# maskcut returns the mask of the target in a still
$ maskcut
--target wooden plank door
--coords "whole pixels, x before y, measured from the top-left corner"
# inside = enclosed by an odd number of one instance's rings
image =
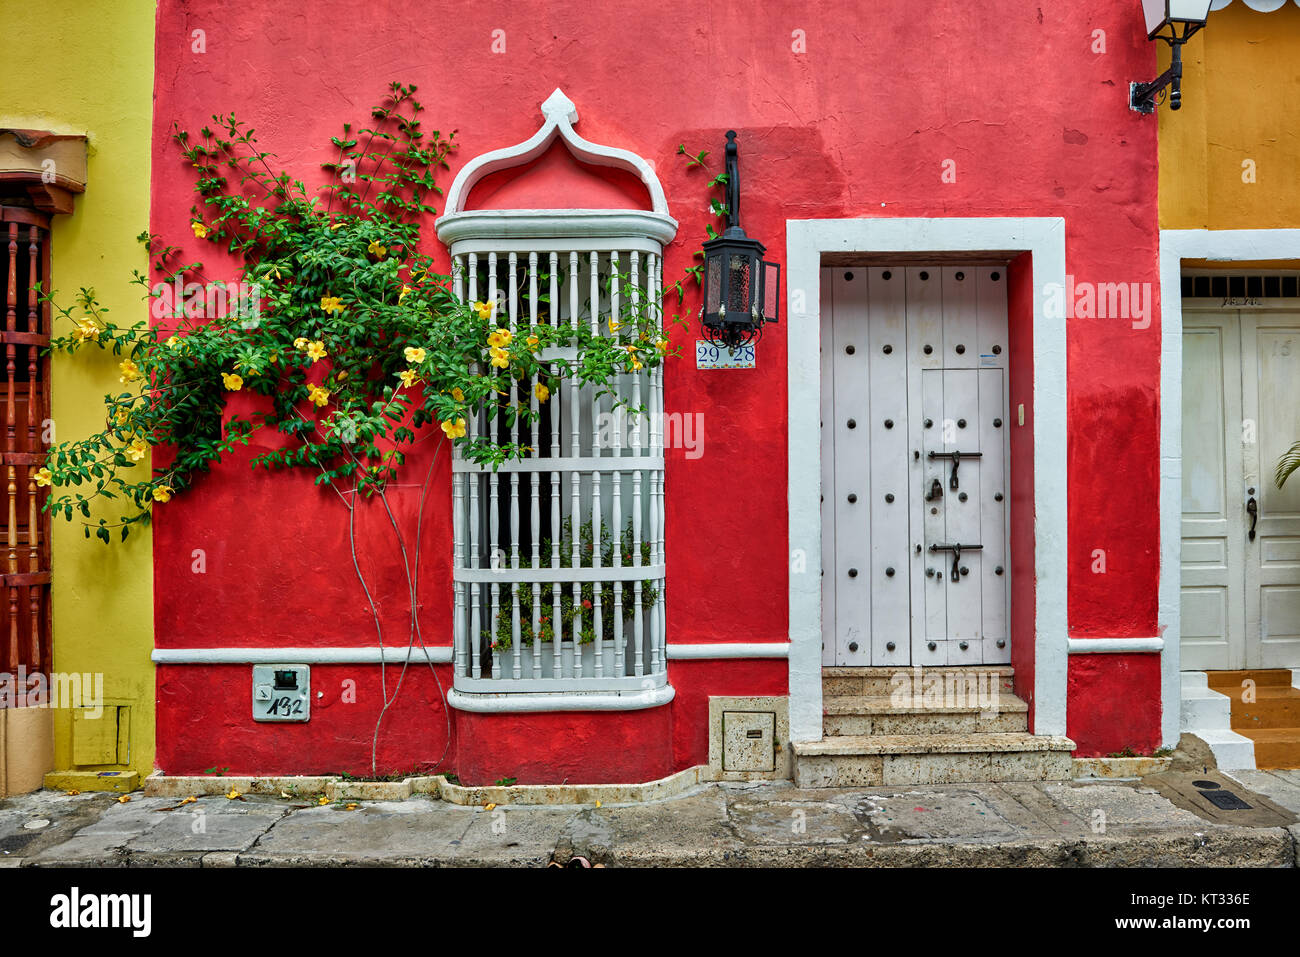
[[[823,663],[886,666],[999,663],[1009,660],[1006,557],[1006,302],[1002,268],[972,267],[827,267],[822,270],[822,381]],[[930,546],[963,545],[964,550],[930,551]],[[954,462],[952,452],[967,456]]]

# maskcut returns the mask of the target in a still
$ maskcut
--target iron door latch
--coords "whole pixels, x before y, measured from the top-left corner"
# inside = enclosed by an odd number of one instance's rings
[[[927,457],[932,460],[943,458],[952,459],[952,468],[949,485],[951,491],[957,491],[959,487],[958,472],[960,461],[964,458],[982,458],[982,452],[962,452],[958,451],[948,452],[938,452],[930,451]]]
[[[929,551],[933,552],[948,550],[953,553],[953,563],[951,571],[951,582],[959,582],[961,578],[968,570],[960,566],[960,558],[962,550],[982,550],[982,545],[964,545],[960,543],[937,543],[930,546]]]

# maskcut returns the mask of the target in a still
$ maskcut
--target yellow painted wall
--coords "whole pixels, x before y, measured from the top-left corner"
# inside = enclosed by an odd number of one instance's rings
[[[1291,3],[1272,13],[1257,13],[1239,2],[1210,15],[1206,28],[1191,39],[1184,49],[1183,108],[1172,113],[1165,104],[1158,107],[1161,228],[1271,228],[1300,226],[1300,98],[1295,94],[1300,73],[1300,9]],[[1243,182],[1243,161],[1253,160],[1256,183]],[[1160,72],[1169,67],[1168,45],[1160,43]]]
[[[70,304],[78,287],[92,287],[120,325],[148,314],[140,289],[129,282],[133,268],[145,272],[148,261],[135,237],[148,227],[155,10],[152,0],[44,0],[32,3],[0,3],[0,62],[6,65],[0,88],[0,127],[46,129],[87,135],[89,147],[87,187],[70,216],[54,216],[52,274],[59,304]],[[110,546],[84,538],[79,524],[54,519],[52,549],[53,652],[56,672],[103,672],[105,700],[131,706],[130,766],[144,776],[154,768],[154,720],[152,548],[147,530]],[[52,359],[52,412],[58,441],[82,436],[103,424],[102,395],[120,389],[114,359],[86,351],[74,358],[57,355]],[[61,711],[55,714],[55,767],[72,769],[71,714]]]

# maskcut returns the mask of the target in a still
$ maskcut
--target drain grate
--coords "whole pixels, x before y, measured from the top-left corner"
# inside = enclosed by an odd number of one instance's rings
[[[1221,785],[1216,782],[1208,780],[1196,780],[1191,783],[1196,787],[1203,790],[1210,789],[1220,789]]]
[[[1253,807],[1244,801],[1232,792],[1227,790],[1207,790],[1201,792],[1203,797],[1220,810],[1248,810]]]

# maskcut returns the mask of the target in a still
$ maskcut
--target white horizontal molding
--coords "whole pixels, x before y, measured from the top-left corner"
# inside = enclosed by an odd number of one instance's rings
[[[575,692],[482,694],[464,692],[454,688],[447,692],[448,705],[458,710],[479,713],[506,713],[574,711],[621,711],[642,710],[667,704],[675,697],[675,688],[666,684],[660,687],[632,692],[605,692],[591,693]]]
[[[155,649],[150,657],[155,664],[263,664],[286,663],[317,664],[401,664],[409,660],[412,664],[446,664],[452,662],[452,648],[448,646],[399,647],[282,647]]]
[[[1068,639],[1068,653],[1073,654],[1113,654],[1136,653],[1161,653],[1164,648],[1164,640],[1160,637],[1135,637],[1131,638],[1114,637]]]
[[[668,660],[749,659],[783,659],[789,657],[790,642],[734,643],[719,643],[678,644],[668,643],[665,648]]]
[[[453,471],[480,474],[503,473],[542,473],[554,471],[573,472],[630,473],[664,469],[664,459],[662,455],[609,455],[611,456],[539,457],[507,460],[495,468],[488,466],[481,466],[469,460],[459,459],[453,461]]]
[[[438,220],[437,231],[440,240],[450,247],[453,255],[496,252],[543,253],[634,251],[657,254],[675,237],[678,225],[672,216],[646,211],[615,209],[547,209],[529,210],[505,209],[501,210],[479,210],[445,215]]]
[[[1248,8],[1257,12],[1273,12],[1286,5],[1287,0],[1242,0]],[[1224,8],[1232,4],[1234,0],[1212,0],[1211,11],[1216,11]],[[1300,6],[1300,0],[1294,0],[1297,6]]]
[[[542,583],[597,582],[659,580],[665,578],[665,564],[589,567],[553,567],[546,565],[539,568],[454,568],[454,580],[458,582],[472,582],[506,584],[516,582]]]

